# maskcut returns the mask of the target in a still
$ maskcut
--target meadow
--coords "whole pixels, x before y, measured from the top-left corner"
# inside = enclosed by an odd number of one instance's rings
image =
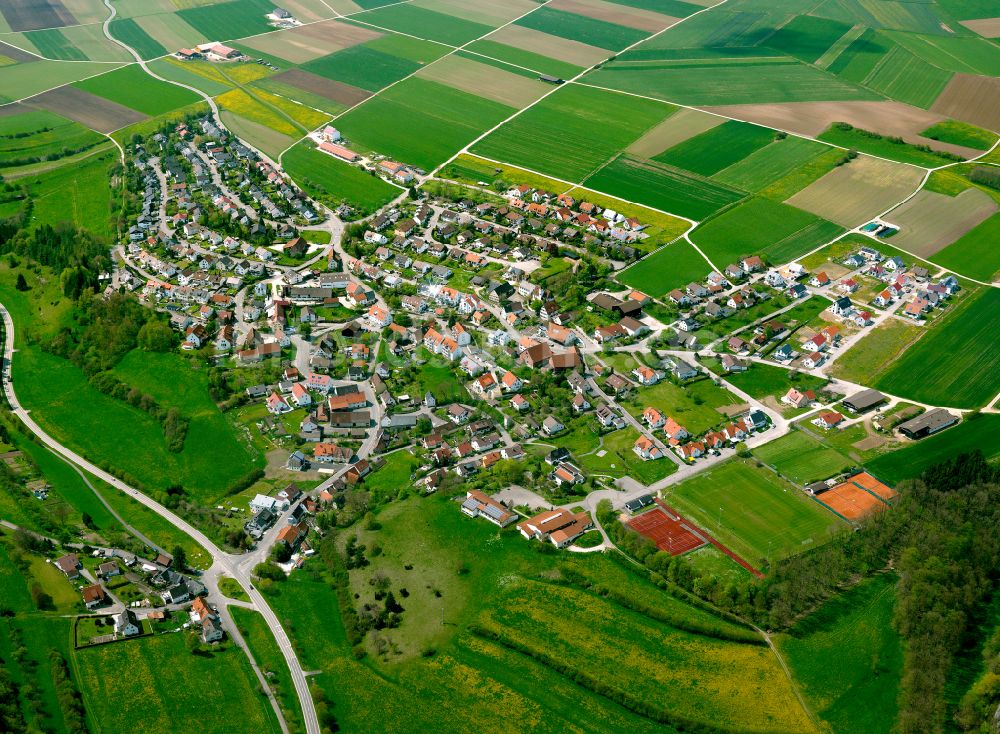
[[[586,81],[597,85],[680,103],[699,106],[840,100],[870,100],[878,98],[876,94],[793,59],[779,57],[747,59],[691,59],[656,61],[639,61],[617,60],[586,76]]]
[[[953,120],[943,120],[922,131],[921,136],[934,140],[981,150],[988,150],[997,142],[998,136],[994,133],[964,122]]]
[[[751,462],[734,459],[668,488],[664,493],[665,501],[705,529],[754,566],[808,550],[831,540],[833,536],[846,529],[846,525],[799,490],[767,469],[759,469]]]
[[[852,127],[844,123],[836,123],[818,136],[818,139],[848,149],[852,149],[872,155],[918,166],[931,168],[954,162],[953,158],[930,151],[925,151],[905,142],[893,140],[871,132]]]
[[[931,256],[931,261],[965,276],[988,282],[995,280],[1000,270],[1000,249],[996,244],[1000,239],[1000,214],[995,214],[969,231],[959,239]]]
[[[860,384],[867,384],[874,376],[883,372],[898,359],[923,332],[920,326],[905,323],[897,319],[889,319],[873,329],[838,359],[831,369],[831,375],[842,379]]]
[[[951,73],[929,63],[899,46],[893,46],[864,80],[865,85],[891,98],[922,108],[929,108],[947,84],[951,77]]]
[[[256,611],[231,605],[229,612],[247,644],[256,663],[267,679],[291,731],[305,731],[301,709],[288,666],[269,628],[261,615]]]
[[[228,91],[215,99],[222,109],[258,125],[266,127],[288,138],[294,139],[304,134],[308,131],[286,115],[283,114],[254,94],[249,93],[244,87]],[[255,139],[252,135],[251,141]]]
[[[193,655],[186,649],[185,636],[193,632],[163,634],[82,649],[74,652],[77,680],[83,694],[89,720],[98,732],[119,732],[138,728],[150,731],[173,730],[178,710],[200,710],[198,729],[219,734],[230,731],[234,720],[256,731],[277,733],[281,730],[266,698],[257,689],[257,682],[243,653],[231,643],[214,647],[211,653]],[[189,684],[193,680],[225,682],[225,695],[214,696],[211,708],[204,706],[205,691],[202,686]]]
[[[774,141],[776,132],[767,128],[732,120],[728,120],[722,124],[689,139],[654,156],[653,160],[697,173],[704,176],[711,176],[743,159]]]
[[[401,193],[401,189],[346,163],[334,159],[330,156],[317,150],[309,143],[303,142],[286,151],[282,158],[282,164],[291,176],[310,194],[330,203],[346,202],[363,214],[373,211]]]
[[[637,289],[653,297],[660,297],[674,288],[681,287],[693,281],[697,281],[706,276],[711,267],[705,259],[687,241],[679,240],[657,251],[616,275],[618,281]]]
[[[58,159],[66,156],[68,151],[77,152],[87,150],[105,141],[104,137],[77,123],[45,110],[28,110],[23,113],[0,117],[0,168],[23,165],[32,162]]]
[[[815,62],[839,39],[851,28],[850,24],[808,15],[795,16],[791,21],[780,28],[766,41],[767,46],[811,64]]]
[[[799,430],[794,430],[780,438],[762,445],[753,450],[754,456],[759,460],[773,467],[790,480],[801,485],[828,478],[850,467],[853,463],[839,452],[821,443],[806,432]]]
[[[792,386],[801,391],[809,389],[817,390],[825,384],[825,380],[808,374],[799,374],[794,380],[790,377],[791,372],[785,368],[762,363],[753,363],[747,371],[724,374],[723,379],[755,398],[760,399],[770,396],[780,399]]]
[[[702,224],[692,232],[691,238],[717,266],[722,267],[742,256],[754,254],[763,255],[776,262],[784,262],[795,258],[837,236],[842,231],[840,227],[800,209],[756,196]]]
[[[471,152],[571,181],[580,182],[650,128],[675,111],[675,107],[650,100],[625,98],[614,92],[576,85],[566,85],[517,116],[474,146]],[[623,116],[618,111],[627,104],[628,114]]]
[[[884,481],[895,484],[906,479],[917,478],[924,470],[933,465],[953,458],[960,453],[981,450],[987,459],[994,460],[1000,456],[1000,416],[993,414],[981,414],[965,420],[958,425],[947,429],[940,433],[920,440],[891,453],[884,454],[867,463],[867,467],[872,474]]]
[[[866,579],[821,606],[775,640],[813,710],[836,731],[864,731],[873,734],[891,734],[896,719],[899,678],[902,674],[903,648],[900,638],[893,625],[896,577],[890,573]]]
[[[605,192],[677,215],[696,220],[703,219],[724,207],[742,199],[746,194],[708,179],[654,161],[620,155],[585,180],[585,185]]]
[[[672,732],[673,728],[631,712],[615,701],[621,691],[656,710],[706,723],[720,719],[761,731],[812,731],[774,657],[762,645],[730,642],[680,630],[660,620],[675,618],[690,628],[704,626],[745,637],[747,631],[655,588],[643,571],[626,569],[600,554],[587,555],[542,553],[518,534],[464,517],[446,497],[433,496],[388,504],[377,513],[377,528],[344,530],[336,541],[342,548],[349,533],[369,549],[380,546],[381,554],[367,553],[371,566],[350,572],[349,589],[366,599],[372,592],[367,580],[379,573],[404,608],[400,627],[372,633],[363,645],[370,652],[365,661],[355,661],[337,611],[337,602],[319,558],[288,580],[265,590],[280,618],[293,614],[296,622],[290,633],[306,667],[324,672],[312,679],[332,699],[339,725],[346,730],[510,731],[513,720],[491,715],[497,707],[516,712],[517,730],[567,729],[586,721],[594,731]],[[489,637],[494,629],[524,644],[516,646]],[[617,693],[602,695],[591,689],[597,679]],[[612,647],[601,642],[608,634],[617,641]],[[568,670],[554,665],[556,660],[568,663]],[[751,676],[751,685],[733,685]],[[337,683],[352,680],[350,689]],[[637,665],[646,672],[634,676]]]
[[[878,378],[875,385],[898,395],[934,405],[947,405],[960,408],[980,408],[997,395],[996,373],[1000,366],[1000,344],[995,337],[996,315],[1000,310],[1000,290],[986,288],[960,303],[949,306],[947,313],[926,330],[925,334]]]
[[[117,153],[108,150],[69,165],[62,165],[46,172],[34,175],[25,181],[33,202],[33,223],[55,225],[66,220],[87,229],[96,235],[110,239],[114,233],[111,223],[112,194],[109,177],[109,169],[118,160]]]
[[[644,461],[633,452],[634,443],[639,437],[638,430],[627,428],[603,435],[599,447],[606,452],[603,456],[597,456],[597,452],[576,456],[581,468],[587,473],[601,476],[616,477],[628,476],[644,484],[651,484],[668,476],[677,470],[677,464],[668,458],[650,461]],[[596,436],[589,436],[581,431],[584,440],[595,440]],[[586,450],[591,450],[589,443]]]
[[[424,79],[411,78],[395,86],[344,115],[337,120],[338,127],[356,149],[374,151],[429,171],[446,160],[481,134],[515,112],[514,108]],[[406,120],[406,126],[399,125],[398,120]]]
[[[711,380],[705,379],[691,381],[682,387],[666,379],[653,386],[638,388],[620,404],[640,420],[645,408],[651,406],[657,408],[666,416],[672,417],[693,435],[698,435],[723,422],[726,418],[717,408],[738,404],[739,400],[727,390],[715,386]]]
[[[134,64],[76,83],[75,87],[151,116],[156,116],[199,101],[199,97],[189,90],[157,80],[150,76],[137,65]]]

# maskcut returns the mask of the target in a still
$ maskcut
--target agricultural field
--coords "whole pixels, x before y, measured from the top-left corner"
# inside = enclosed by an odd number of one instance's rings
[[[338,82],[373,92],[400,80],[418,70],[425,64],[434,61],[445,53],[447,49],[433,44],[407,39],[414,45],[419,44],[424,51],[422,61],[392,53],[390,49],[382,50],[372,42],[348,48],[329,55],[317,58],[301,65],[300,70]]]
[[[414,35],[423,38],[454,46],[458,46],[488,34],[498,23],[489,25],[410,4],[393,4],[369,11],[358,17],[359,21],[376,27]]]
[[[1000,249],[996,245],[1000,240],[1000,214],[995,214],[966,233],[956,241],[940,250],[929,259],[935,263],[965,276],[988,282],[995,280],[1000,272]]]
[[[815,712],[836,731],[863,731],[875,734],[890,734],[897,715],[898,684],[902,669],[903,645],[893,626],[896,576],[888,574],[866,579],[836,598],[827,602],[784,633],[775,637],[775,642],[787,661],[806,698]]]
[[[46,110],[34,110],[25,107],[22,113],[0,116],[0,170],[45,161],[54,161],[76,153],[89,150],[104,142],[105,138],[77,123]]]
[[[150,35],[132,18],[117,18],[111,22],[109,29],[112,36],[125,43],[137,51],[143,59],[155,59],[168,53],[168,49],[157,40]]]
[[[705,176],[711,176],[738,162],[774,141],[776,133],[770,129],[733,120],[729,120],[705,132],[695,136],[654,156],[653,160]]]
[[[885,211],[914,192],[921,183],[923,176],[917,168],[867,156],[860,156],[843,164],[788,199],[787,203],[848,228],[856,227]]]
[[[878,478],[891,483],[918,477],[922,471],[933,465],[944,461],[961,453],[980,449],[987,459],[995,461],[1000,455],[1000,416],[993,414],[980,414],[940,433],[910,444],[894,452],[885,454],[869,462],[866,467]]]
[[[282,159],[283,166],[303,187],[308,193],[332,204],[346,202],[360,212],[370,212],[402,193],[401,189],[346,163],[336,160],[312,147],[310,143],[303,142],[286,151]]]
[[[932,151],[923,150],[909,143],[886,137],[881,134],[858,128],[846,123],[839,122],[832,125],[817,138],[821,140],[848,149],[852,149],[872,155],[926,168],[932,168],[954,162],[955,158]]]
[[[932,256],[990,218],[1000,209],[1000,205],[984,192],[976,188],[970,188],[953,197],[923,189],[911,199],[888,213],[886,219],[900,227],[900,231],[892,238],[894,246],[923,258]]]
[[[464,47],[466,52],[474,54],[479,54],[527,69],[563,78],[572,78],[582,71],[583,67],[534,52],[488,39],[480,39]]]
[[[947,120],[935,124],[921,132],[921,136],[934,140],[984,151],[990,149],[998,140],[997,134],[969,124],[953,120]]]
[[[796,484],[803,485],[828,478],[850,467],[852,463],[848,458],[839,452],[821,443],[809,434],[800,430],[795,430],[776,440],[762,445],[753,450],[754,457],[770,466]]]
[[[150,116],[157,116],[200,101],[199,97],[192,92],[172,84],[165,83],[151,77],[135,64],[74,84],[76,88],[125,106]]]
[[[75,664],[90,720],[99,725],[98,731],[109,734],[138,727],[153,731],[170,730],[177,711],[200,706],[199,729],[219,734],[231,730],[232,722],[238,720],[262,732],[280,732],[275,715],[263,695],[257,692],[257,682],[243,653],[231,643],[214,649],[209,655],[191,655],[184,644],[187,632],[163,634],[82,649],[74,652]],[[193,675],[195,679],[225,679],[227,694],[216,697],[210,709],[202,706],[203,692],[199,687],[185,684]],[[109,670],[115,670],[117,675],[106,675]]]
[[[221,120],[226,127],[236,135],[256,147],[269,156],[276,158],[284,151],[296,143],[296,138],[276,130],[272,127],[234,113],[223,108],[220,113]],[[255,104],[251,107],[258,110],[262,115],[268,114],[264,108]],[[276,120],[268,119],[272,125],[277,124]]]
[[[750,192],[758,192],[794,173],[802,170],[813,161],[830,151],[829,147],[808,139],[791,136],[787,136],[762,147],[742,159],[718,171],[712,176],[713,180]]]
[[[755,197],[700,225],[691,235],[692,241],[721,269],[741,256],[760,254],[775,262],[783,262],[793,259],[839,235],[843,230],[834,224],[802,210],[759,197]]]
[[[674,288],[682,287],[691,282],[704,278],[711,268],[709,264],[689,242],[679,240],[657,251],[621,272],[617,276],[617,280],[654,297],[660,297]]]
[[[664,490],[664,500],[754,565],[762,565],[765,560],[775,560],[808,550],[830,541],[848,526],[795,487],[767,469],[759,469],[749,461],[731,460]]]
[[[931,107],[931,111],[990,130],[1000,129],[1000,111],[995,103],[996,96],[1000,90],[1000,78],[965,74],[955,74],[944,90]]]
[[[674,214],[692,219],[703,219],[725,207],[744,198],[746,194],[706,178],[650,160],[623,155],[614,159],[585,180],[586,186]]]
[[[631,154],[642,157],[651,157],[677,146],[694,137],[699,136],[726,122],[725,118],[710,114],[691,108],[680,108],[631,144],[625,151]]]
[[[820,59],[829,48],[851,30],[851,25],[824,18],[802,15],[794,18],[788,23],[777,30],[766,42],[768,47],[811,64]]]
[[[265,0],[229,0],[221,3],[185,7],[176,11],[176,15],[197,31],[208,37],[218,38],[221,29],[225,29],[224,34],[225,39],[241,38],[274,30],[269,26],[266,16],[275,6]]]
[[[789,57],[669,59],[655,60],[642,59],[630,60],[642,51],[640,47],[633,52],[603,66],[585,77],[586,82],[635,94],[648,95],[666,101],[699,106],[821,101],[832,100],[873,100],[879,98],[875,93],[827,74]]]
[[[617,113],[617,106],[627,100],[617,93],[569,84],[517,116],[474,146],[471,152],[499,161],[506,162],[570,181],[581,182],[613,157],[619,151],[677,109],[672,106],[649,100],[628,100],[629,115],[623,119]]]
[[[20,63],[0,67],[0,104],[29,98],[51,89],[107,72],[115,65],[99,62],[63,62],[42,60],[29,63]]]
[[[523,70],[494,62],[481,63],[473,57],[466,57],[455,54],[441,59],[418,72],[416,77],[435,82],[515,108],[526,107],[552,88],[540,81],[533,76],[524,74]]]
[[[292,64],[302,64],[380,37],[382,34],[372,29],[335,20],[318,23],[256,36],[243,40],[242,43],[252,49],[281,58]]]
[[[861,83],[893,99],[926,109],[932,105],[948,83],[952,73],[931,64],[900,46],[892,46]]]
[[[867,384],[873,376],[882,373],[904,353],[923,332],[921,327],[895,319],[889,319],[873,329],[839,358],[830,370],[830,375],[859,384]]]
[[[493,127],[515,112],[515,108],[424,79],[411,78],[395,86],[341,117],[337,121],[338,128],[357,150],[374,151],[429,171],[444,162],[485,130]],[[401,128],[396,121],[406,119],[408,124]]]
[[[996,372],[1000,365],[1000,342],[990,336],[995,332],[996,316],[1000,307],[1000,290],[985,287],[981,292],[969,296],[962,302],[950,305],[946,314],[925,330],[925,334],[882,374],[877,378],[876,386],[904,397],[935,405],[945,405],[961,408],[979,408],[989,403],[997,394]]]
[[[610,55],[642,40],[648,36],[649,32],[611,22],[609,18],[599,19],[547,7],[543,7],[516,21],[516,25],[608,50]],[[664,18],[663,27],[670,21]]]
[[[499,29],[483,40],[511,47],[520,51],[555,59],[558,63],[571,65],[576,68],[576,73],[564,75],[570,79],[582,70],[602,61],[609,55],[607,50],[578,41],[564,38],[520,25],[512,24]]]

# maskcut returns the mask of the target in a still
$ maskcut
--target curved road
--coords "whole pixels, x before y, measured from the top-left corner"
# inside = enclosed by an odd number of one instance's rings
[[[303,714],[307,734],[321,734],[316,711],[304,672],[290,641],[273,610],[251,581],[248,574],[199,530],[171,511],[114,476],[94,465],[53,438],[41,428],[18,402],[12,382],[11,368],[14,349],[14,325],[8,310],[0,304],[5,333],[3,359],[3,389],[12,411],[46,446],[71,463],[90,473],[149,508],[195,540],[212,555],[214,565],[205,573],[217,577],[222,571],[238,581],[268,625],[289,668]]]

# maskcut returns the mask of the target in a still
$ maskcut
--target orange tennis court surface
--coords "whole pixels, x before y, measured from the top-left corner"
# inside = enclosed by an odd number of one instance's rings
[[[705,541],[693,532],[680,517],[676,519],[667,515],[664,511],[657,507],[630,520],[628,524],[632,529],[653,541],[657,548],[674,556],[684,553],[704,545]]]

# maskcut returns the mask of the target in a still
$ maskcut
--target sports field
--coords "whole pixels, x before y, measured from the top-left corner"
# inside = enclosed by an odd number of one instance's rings
[[[337,126],[357,150],[375,151],[429,171],[446,160],[486,130],[494,126],[515,112],[512,107],[425,79],[412,78],[394,86],[339,118]],[[406,120],[406,125],[399,125],[399,120]]]
[[[774,560],[813,548],[830,540],[848,526],[792,485],[785,482],[767,469],[759,469],[751,462],[732,460],[663,491],[665,500],[715,536],[752,564],[757,565],[768,558]]]
[[[773,467],[790,480],[801,485],[828,478],[850,467],[852,462],[848,458],[837,451],[822,444],[805,431],[795,430],[780,438],[762,445],[753,450],[754,457]]]
[[[717,266],[723,267],[741,256],[756,254],[766,255],[775,262],[788,261],[830,240],[843,231],[839,226],[800,209],[759,197],[755,197],[732,208],[699,226],[691,235],[692,239]]]
[[[660,506],[631,519],[628,523],[629,527],[654,542],[659,549],[675,556],[688,552],[704,545],[704,540],[693,532],[689,526],[678,518],[667,514]]]
[[[876,382],[876,386],[904,397],[931,404],[961,408],[977,408],[985,405],[999,393],[996,377],[1000,364],[1000,342],[995,338],[997,315],[1000,311],[1000,289],[983,288],[980,292],[968,297],[965,302],[948,306],[951,312],[936,321]]]
[[[630,99],[616,93],[577,85],[566,85],[507,123],[473,147],[472,152],[572,181],[580,182],[676,109],[672,106],[650,100]],[[623,116],[618,111],[627,105],[628,114]],[[630,198],[609,189],[608,193]]]

